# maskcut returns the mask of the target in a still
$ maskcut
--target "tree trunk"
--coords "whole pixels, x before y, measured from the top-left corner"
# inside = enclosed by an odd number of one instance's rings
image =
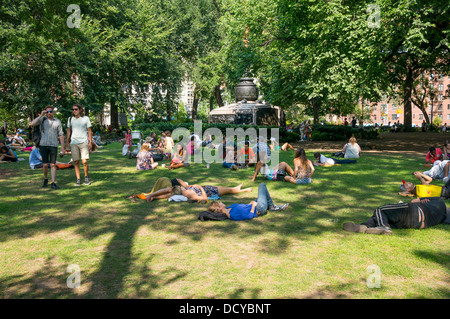
[[[117,129],[119,128],[118,117],[118,109],[115,98],[113,96],[110,101],[110,110],[111,128],[113,129]]]
[[[167,121],[171,121],[172,117],[171,108],[171,102],[168,101],[170,100],[166,100],[166,109],[167,117]]]
[[[311,102],[313,109],[313,123],[315,124],[319,124],[319,111],[321,106],[321,102],[317,99],[312,99]]]
[[[214,108],[214,95],[213,95],[210,97],[209,104],[210,107],[209,108],[211,112]]]
[[[404,126],[406,131],[411,130],[412,126],[412,101],[413,81],[414,83],[413,74],[413,69],[408,67],[407,69],[407,73],[403,88],[404,113]]]
[[[199,100],[195,93],[194,94],[194,98],[192,107],[191,116],[192,120],[196,120],[197,118],[198,108],[198,104]]]
[[[195,88],[193,94],[194,96],[192,108],[191,115],[192,120],[197,120],[198,108],[199,98],[199,94],[197,90],[197,88]]]
[[[220,90],[220,85],[216,85],[218,86],[215,86],[214,93],[215,98],[218,105],[220,107],[224,106],[224,105]]]

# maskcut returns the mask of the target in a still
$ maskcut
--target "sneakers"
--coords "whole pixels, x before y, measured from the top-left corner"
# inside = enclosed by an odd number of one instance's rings
[[[269,210],[274,211],[282,211],[287,209],[289,205],[289,203],[285,203],[287,204],[279,205],[275,205],[269,208]]]
[[[51,188],[54,189],[60,189],[60,187],[55,184],[57,183],[51,183]]]
[[[44,181],[42,187],[47,187],[48,185],[48,179],[44,179]]]
[[[88,177],[85,177],[84,185],[90,185],[91,183]],[[75,185],[76,186],[81,186],[82,184],[81,179],[77,179],[77,181]]]
[[[380,234],[388,235],[392,235],[392,231],[390,227],[380,226],[372,228],[367,228],[367,229],[365,232],[365,233],[370,234],[377,234],[382,235]]]
[[[347,222],[343,224],[343,229],[346,231],[350,232],[354,232],[365,233],[367,226],[363,225],[359,225],[351,222]]]
[[[364,225],[359,225],[351,222],[347,222],[343,224],[343,228],[345,231],[352,232],[362,233],[371,234],[381,234],[390,235],[392,234],[392,230],[388,227],[380,226],[372,228],[368,228],[368,227]]]

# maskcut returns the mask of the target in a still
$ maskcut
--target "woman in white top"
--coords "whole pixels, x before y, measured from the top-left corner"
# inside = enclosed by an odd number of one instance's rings
[[[360,158],[361,154],[361,149],[359,145],[358,145],[355,137],[351,137],[349,140],[349,142],[344,146],[342,151],[344,154],[344,158]]]
[[[164,141],[164,147],[163,151],[168,159],[171,159],[172,157],[173,150],[174,146],[174,142],[171,136],[171,135],[170,131],[166,131],[165,134],[166,135]]]

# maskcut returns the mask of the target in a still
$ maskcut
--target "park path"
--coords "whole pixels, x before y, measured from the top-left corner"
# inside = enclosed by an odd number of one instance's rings
[[[403,133],[382,132],[377,139],[371,140],[359,140],[357,141],[364,152],[372,152],[379,153],[401,152],[407,154],[426,154],[430,146],[438,147],[442,149],[445,141],[450,139],[450,133],[413,132]],[[318,151],[335,152],[341,150],[347,141],[305,141],[301,142],[292,143],[293,146],[301,147],[308,151],[316,150]]]

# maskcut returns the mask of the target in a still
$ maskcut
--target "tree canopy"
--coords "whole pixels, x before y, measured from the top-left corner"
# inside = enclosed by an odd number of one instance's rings
[[[223,105],[220,87],[225,83],[228,88],[233,88],[243,76],[255,77],[266,101],[292,111],[296,108],[313,117],[316,123],[320,115],[356,113],[365,99],[376,103],[385,94],[399,94],[404,105],[405,127],[411,127],[411,101],[415,102],[414,89],[421,74],[431,71],[449,75],[448,18],[449,5],[437,0],[316,0],[205,0],[193,1],[171,0],[108,0],[102,1],[80,0],[76,6],[60,0],[12,0],[0,5],[0,108],[32,116],[48,104],[56,105],[65,116],[69,116],[71,103],[82,102],[90,112],[100,112],[106,104],[110,106],[113,127],[118,127],[118,109],[134,109],[148,114],[142,118],[150,121],[153,117],[171,119],[176,111],[183,79],[188,78],[194,83],[194,101],[192,119],[196,118],[199,99],[209,101],[211,110],[215,105]],[[142,108],[142,100],[152,99],[151,110]]]

